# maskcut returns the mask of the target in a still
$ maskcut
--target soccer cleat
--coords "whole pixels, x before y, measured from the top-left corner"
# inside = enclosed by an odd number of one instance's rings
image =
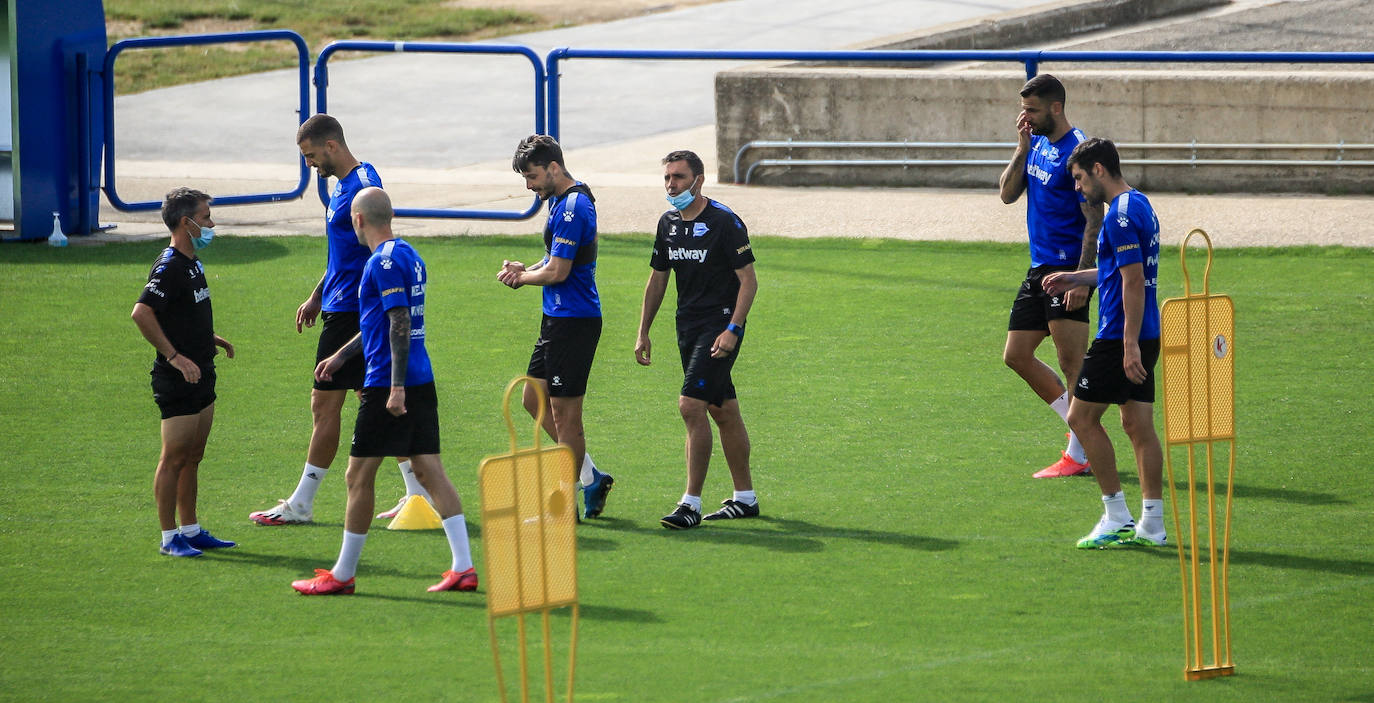
[[[232,541],[221,540],[216,538],[203,528],[200,532],[193,537],[185,538],[186,542],[192,547],[202,550],[228,548],[236,547],[236,543]]]
[[[355,578],[351,578],[344,582],[338,581],[329,569],[316,569],[314,578],[298,580],[292,583],[292,588],[304,595],[320,595],[353,594],[355,589]]]
[[[471,592],[476,590],[478,586],[478,576],[474,567],[461,572],[451,570],[445,571],[440,582],[427,588],[428,592],[437,592],[454,590]]]
[[[184,536],[176,533],[169,542],[160,548],[160,553],[164,555],[178,557],[197,557],[202,556],[203,552],[189,544]]]
[[[591,484],[583,488],[584,493],[585,515],[588,519],[599,516],[604,509],[606,498],[614,483],[613,477],[609,474],[603,473],[593,468],[593,480]]]
[[[1137,546],[1168,546],[1167,533],[1163,530],[1153,534],[1144,532],[1137,529],[1131,543]]]
[[[1104,549],[1117,546],[1125,546],[1134,542],[1136,534],[1134,522],[1118,523],[1110,520],[1104,515],[1090,534],[1078,540],[1076,546],[1080,549]]]
[[[377,514],[375,519],[392,519],[398,514],[408,501],[410,495],[404,495],[394,507],[390,509]]]
[[[1033,478],[1047,478],[1066,477],[1080,475],[1091,475],[1090,465],[1086,462],[1080,463],[1071,458],[1067,453],[1063,453],[1060,460],[1049,466],[1033,474]]]
[[[750,505],[732,499],[722,501],[722,508],[703,517],[702,520],[718,520],[756,517],[760,515],[758,503]]]
[[[672,513],[663,517],[660,521],[663,527],[670,529],[688,529],[699,525],[702,519],[700,511],[684,503],[680,503]]]
[[[288,524],[310,523],[313,519],[313,511],[301,511],[293,507],[287,499],[281,499],[276,506],[268,510],[255,512],[250,514],[250,520],[260,525],[269,526],[276,526]]]

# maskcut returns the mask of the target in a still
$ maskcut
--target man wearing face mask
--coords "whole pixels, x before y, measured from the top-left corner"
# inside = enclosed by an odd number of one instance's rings
[[[666,196],[672,208],[660,217],[650,265],[653,269],[646,286],[635,353],[638,364],[648,366],[651,362],[650,328],[665,295],[670,272],[676,273],[678,346],[685,377],[677,404],[686,427],[687,489],[673,512],[660,520],[665,529],[689,529],[703,521],[758,517],[760,508],[753,487],[749,463],[750,443],[731,376],[757,289],[753,255],[746,227],[735,213],[724,205],[701,195],[705,167],[696,153],[676,150],[663,158]],[[722,449],[733,481],[734,493],[719,510],[701,517],[701,497],[713,444],[711,420],[720,431]]]
[[[595,200],[588,186],[574,179],[565,167],[561,146],[549,135],[531,135],[519,143],[512,162],[513,170],[523,176],[527,188],[548,203],[549,214],[544,232],[545,256],[530,267],[518,261],[505,260],[496,278],[513,289],[532,284],[543,287],[541,329],[527,368],[527,375],[541,380],[548,399],[544,409],[544,428],[554,440],[571,448],[575,466],[580,466],[579,482],[584,492],[584,515],[590,519],[601,514],[614,477],[598,470],[587,451],[582,416],[588,379],[603,326],[596,279],[597,227]],[[536,390],[526,385],[522,403],[533,418],[540,412]]]
[[[130,316],[143,336],[158,352],[151,373],[154,399],[161,411],[161,452],[155,475],[154,492],[162,531],[161,554],[180,557],[201,557],[203,550],[234,547],[236,543],[215,538],[199,524],[197,516],[198,470],[213,422],[216,376],[213,360],[218,346],[224,348],[229,359],[234,357],[234,346],[215,333],[208,283],[196,251],[208,246],[214,235],[208,194],[182,186],[167,193],[160,214],[171,233],[171,242],[156,261]]]
[[[366,187],[383,185],[373,165],[355,159],[345,142],[342,127],[334,117],[321,113],[308,118],[299,128],[295,139],[306,163],[315,168],[321,178],[337,177],[326,212],[327,261],[326,272],[305,302],[299,306],[296,316],[297,331],[314,326],[317,316],[324,322],[317,345],[317,365],[359,333],[359,285],[370,250],[359,243],[351,221],[351,206],[354,196]],[[342,407],[350,390],[357,392],[363,387],[364,367],[361,357],[354,357],[328,380],[315,379],[311,394],[312,430],[306,461],[295,491],[270,509],[249,514],[251,520],[261,525],[270,526],[312,522],[315,495],[336,456],[339,443]],[[430,497],[415,476],[406,457],[397,457],[407,493],[394,507],[376,516],[380,518],[393,518],[411,495]]]

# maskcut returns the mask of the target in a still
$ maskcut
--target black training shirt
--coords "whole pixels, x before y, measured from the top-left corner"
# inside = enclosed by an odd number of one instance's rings
[[[204,368],[212,367],[216,349],[214,342],[213,317],[209,289],[200,260],[187,257],[173,247],[168,247],[161,254],[152,267],[146,284],[138,300],[154,310],[160,327],[178,353],[186,356]],[[154,367],[172,368],[162,353],[158,351]]]
[[[663,214],[659,221],[650,265],[657,271],[672,270],[675,274],[677,290],[677,318],[689,320],[731,315],[741,286],[735,271],[755,262],[745,226],[734,212],[721,203],[709,199],[706,208],[692,221],[683,221],[680,211],[673,209]]]

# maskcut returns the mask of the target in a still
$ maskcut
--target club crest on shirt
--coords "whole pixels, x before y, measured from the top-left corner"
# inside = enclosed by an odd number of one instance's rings
[[[704,223],[698,222],[693,225],[692,236],[695,237],[701,237],[709,232],[709,227]]]

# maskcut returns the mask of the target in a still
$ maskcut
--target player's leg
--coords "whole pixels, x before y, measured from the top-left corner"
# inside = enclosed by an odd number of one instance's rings
[[[559,441],[557,428],[549,401],[547,380],[542,376],[535,376],[537,383],[544,389],[543,398],[541,427],[555,442]],[[541,419],[541,412],[540,395],[535,388],[528,384],[523,388],[522,399],[522,404],[531,417],[537,419]]]
[[[1163,518],[1162,481],[1163,451],[1154,423],[1153,404],[1132,400],[1121,406],[1122,425],[1132,444],[1138,472],[1142,501],[1141,517],[1136,530],[1137,543],[1161,545],[1166,542],[1166,530]]]
[[[197,424],[190,448],[178,482],[178,509],[181,520],[181,533],[189,545],[200,550],[227,548],[236,546],[235,542],[218,539],[201,526],[197,517],[198,473],[199,465],[203,459],[214,416],[214,403],[212,401],[196,415]],[[203,376],[202,383],[206,382]]]
[[[589,518],[597,517],[603,512],[608,494],[615,481],[611,475],[597,470],[587,451],[583,418],[583,405],[602,328],[602,319],[597,318],[549,318],[544,328],[545,348],[544,368],[551,414],[555,425],[557,441],[571,448],[584,500],[584,515]]]
[[[713,520],[755,517],[759,515],[759,504],[753,487],[749,461],[751,446],[747,430],[740,411],[738,400],[732,397],[719,405],[708,405],[708,411],[720,434],[722,450],[731,475],[734,489],[731,499],[724,500],[720,509],[703,517],[704,520]]]
[[[1099,339],[1094,341],[1084,359],[1069,412],[1069,424],[1084,446],[1102,497],[1104,513],[1094,530],[1078,542],[1079,548],[1102,548],[1134,543],[1135,524],[1122,492],[1112,444],[1100,420],[1109,405],[1125,403],[1129,398],[1131,383],[1125,376],[1122,366],[1122,346],[1120,340]]]
[[[195,444],[199,428],[199,412],[164,417],[161,422],[161,451],[154,479],[154,493],[162,535],[160,552],[172,556],[200,556],[201,551],[187,545],[177,526],[177,511],[180,488],[180,476]]]
[[[1045,331],[1031,330],[1009,330],[1004,347],[1003,360],[1005,365],[1017,373],[1046,404],[1051,403],[1064,393],[1065,387],[1054,370],[1034,355],[1036,350],[1049,333]]]
[[[1065,385],[1071,386],[1077,379],[1090,336],[1090,331],[1087,321],[1077,319],[1076,313],[1066,313],[1061,310],[1054,314],[1075,316],[1052,317],[1048,323],[1059,367],[1064,375]],[[1068,442],[1060,460],[1034,475],[1041,478],[1083,475],[1090,473],[1090,464],[1087,460],[1081,443],[1070,428],[1068,435]],[[1050,403],[1050,407],[1067,423],[1067,415],[1071,391],[1067,390]],[[1086,310],[1080,315],[1086,318]]]
[[[472,560],[468,533],[460,497],[445,472],[439,454],[418,454],[411,459],[413,469],[433,498],[434,505],[440,516],[451,551],[451,565],[442,576],[440,582],[426,589],[432,592],[452,590],[465,591],[475,591],[478,585],[478,577]]]

